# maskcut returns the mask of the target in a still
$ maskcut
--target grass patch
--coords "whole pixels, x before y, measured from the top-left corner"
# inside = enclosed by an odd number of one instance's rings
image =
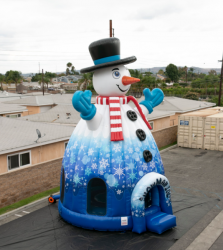
[[[163,150],[167,148],[177,144],[177,140],[176,142],[170,144],[166,146],[159,148],[159,151]]]
[[[60,187],[56,187],[56,188],[51,189],[38,194],[32,196],[15,203],[11,205],[5,206],[7,207],[0,208],[0,215],[8,212],[23,206],[33,202],[49,195],[57,192],[60,190]]]

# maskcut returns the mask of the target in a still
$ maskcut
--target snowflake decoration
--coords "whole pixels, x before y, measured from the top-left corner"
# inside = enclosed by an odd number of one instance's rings
[[[100,175],[104,175],[104,171],[101,170],[99,173]]]
[[[125,185],[122,185],[122,188],[125,188]]]
[[[88,156],[93,155],[94,151],[91,147],[88,151]]]
[[[110,158],[110,154],[106,154],[107,159],[109,156]]]
[[[75,174],[73,178],[73,180],[76,185],[82,182],[79,181],[81,180],[78,175],[79,174]]]
[[[77,141],[76,140],[73,146],[73,147],[75,150],[78,145]]]
[[[103,158],[102,159],[99,163],[100,163],[100,167],[106,169],[106,168],[109,164],[108,165],[108,160],[107,160]]]
[[[68,174],[69,176],[69,173],[65,173],[65,179],[69,179]]]
[[[155,162],[153,161],[150,162],[150,167],[153,169],[155,169]]]
[[[116,158],[116,162],[117,164],[121,164],[123,160],[122,161],[121,156],[120,156]]]
[[[124,157],[127,159],[129,159],[129,156],[127,155]]]
[[[97,164],[95,163],[93,163],[91,167],[93,168],[91,169],[97,169]]]
[[[133,182],[135,178],[136,180],[136,174],[132,172],[132,173],[129,174],[129,178],[127,179],[131,179]]]
[[[143,163],[142,168],[144,169],[142,170],[147,170],[148,166],[147,163]]]
[[[86,146],[85,147],[83,143],[80,148],[80,152],[81,150],[85,150],[84,149]]]
[[[115,144],[113,148],[113,149],[117,154],[117,152],[121,152],[121,148],[120,144]]]
[[[72,168],[70,171],[71,172],[73,172]]]
[[[115,159],[111,159],[113,160],[110,162],[114,163],[115,161]]]
[[[121,190],[117,190],[117,194],[119,195],[123,192]]]
[[[130,154],[133,153],[133,149],[131,148],[128,149],[128,150]]]
[[[75,168],[75,170],[79,170],[78,165],[76,165]]]
[[[125,175],[123,172],[123,170],[124,169],[120,168],[120,165],[119,168],[113,168],[116,170],[114,175],[118,175],[119,177],[120,180],[120,176]]]
[[[138,147],[134,150],[137,152],[141,151],[140,150]]]
[[[88,166],[85,170],[85,175],[89,176],[91,174],[91,170]]]
[[[133,162],[129,162],[131,163],[126,163],[127,166],[128,164],[128,168],[132,170],[136,167],[135,166]]]

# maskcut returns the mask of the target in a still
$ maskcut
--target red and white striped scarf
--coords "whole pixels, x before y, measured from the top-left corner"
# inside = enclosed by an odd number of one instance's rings
[[[109,105],[110,117],[111,138],[111,141],[119,141],[124,140],[123,135],[122,125],[121,116],[121,104],[126,104],[130,101],[133,101],[139,112],[142,118],[150,130],[152,128],[146,119],[136,99],[132,96],[114,97],[105,97],[97,96],[96,99],[96,103],[102,105]]]

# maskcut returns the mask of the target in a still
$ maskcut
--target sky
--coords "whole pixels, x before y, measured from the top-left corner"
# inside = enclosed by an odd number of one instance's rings
[[[9,70],[17,70],[23,73],[36,73],[40,70],[55,72],[65,71],[67,62],[71,62],[77,70],[94,65],[88,50],[89,44],[97,40],[109,37],[109,20],[112,19],[115,37],[119,38],[121,43],[121,58],[136,56],[138,61],[126,67],[131,68],[141,68],[164,67],[171,63],[180,66],[193,66],[205,68],[221,68],[221,63],[217,61],[222,58],[223,46],[223,4],[222,0],[189,0],[183,1],[173,0],[100,0],[0,0],[1,5],[0,22],[0,73],[4,73]]]

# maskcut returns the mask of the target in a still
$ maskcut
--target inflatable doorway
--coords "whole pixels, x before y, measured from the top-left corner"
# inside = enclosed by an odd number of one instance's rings
[[[168,179],[164,176],[160,174],[152,172],[147,174],[138,182],[133,191],[131,199],[131,206],[133,222],[133,232],[141,233],[147,230],[155,232],[160,234],[165,231],[176,226],[176,217],[172,213],[171,197],[170,192],[170,187]]]

